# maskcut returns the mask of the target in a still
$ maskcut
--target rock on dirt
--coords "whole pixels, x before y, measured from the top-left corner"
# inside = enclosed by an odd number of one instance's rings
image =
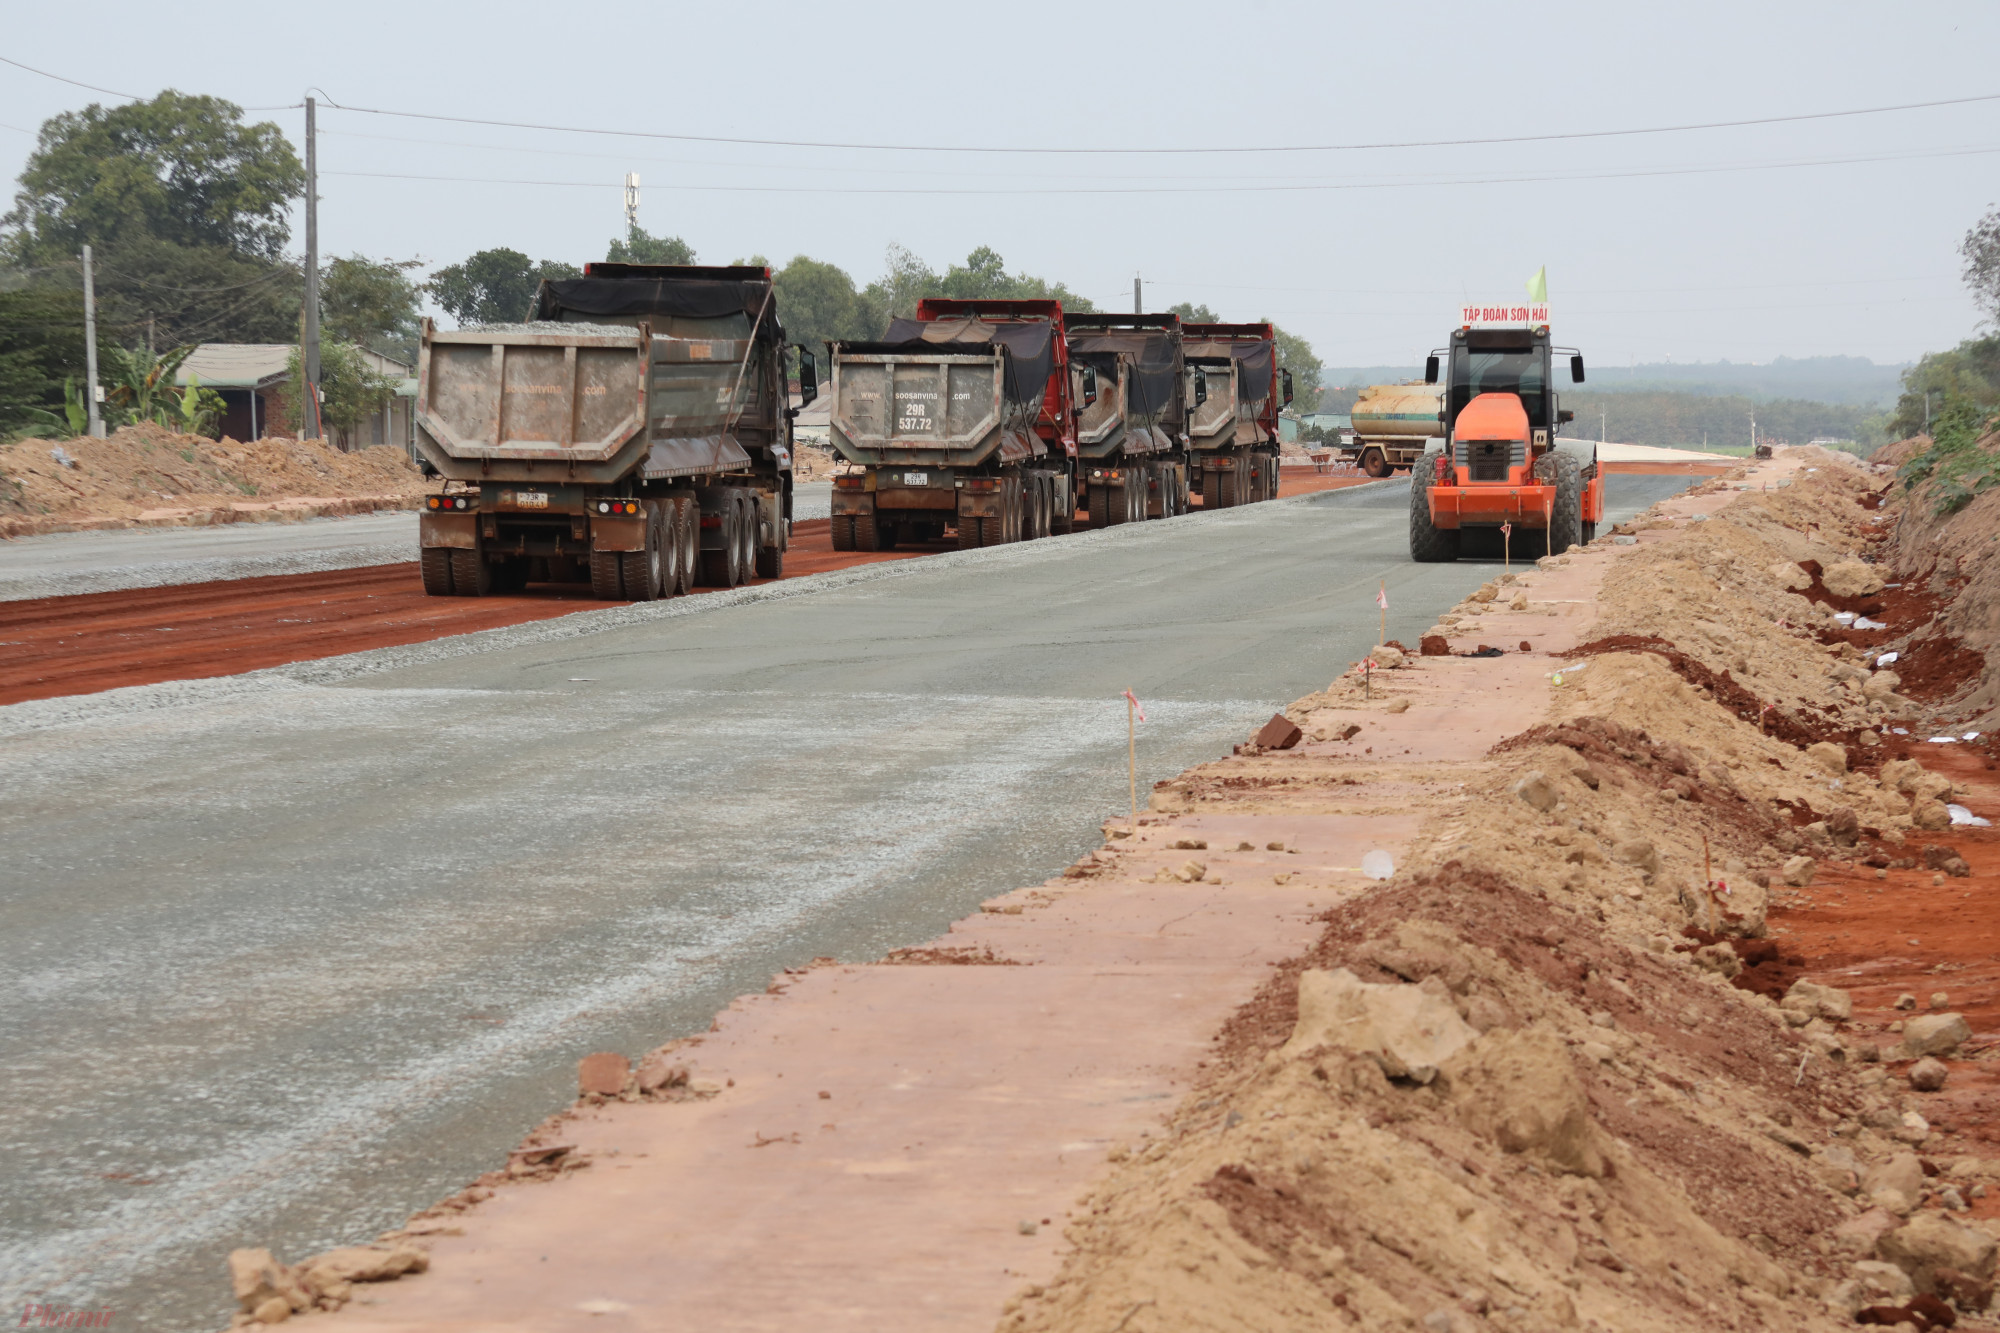
[[[1346,968],[1306,971],[1299,979],[1297,1023],[1284,1053],[1292,1057],[1325,1045],[1372,1056],[1387,1077],[1427,1084],[1434,1079],[1441,1064],[1478,1035],[1460,1016],[1443,987],[1366,984]]]
[[[1909,1276],[1918,1293],[1936,1294],[1938,1270],[1948,1270],[1990,1284],[1995,1272],[1996,1242],[1992,1236],[1932,1211],[1919,1212],[1900,1227],[1883,1236],[1877,1247],[1882,1258],[1897,1265]]]
[[[1902,1049],[1909,1057],[1938,1056],[1949,1055],[1971,1036],[1970,1025],[1961,1013],[1925,1014],[1905,1022],[1902,1037]]]
[[[1853,1003],[1851,995],[1847,991],[1801,979],[1791,986],[1782,1002],[1783,1008],[1803,1010],[1813,1017],[1821,1017],[1836,1021],[1847,1021],[1852,1017]]]
[[[1811,885],[1816,875],[1817,863],[1812,857],[1797,855],[1790,858],[1784,863],[1781,873],[1784,883],[1789,886],[1804,887]]]
[[[1918,1092],[1934,1092],[1942,1089],[1946,1084],[1950,1071],[1944,1063],[1932,1057],[1926,1057],[1919,1060],[1909,1069],[1907,1077],[1911,1087]]]
[[[624,1090],[631,1073],[628,1058],[619,1053],[600,1052],[584,1057],[578,1064],[578,1086],[580,1095],[616,1096]]]
[[[1531,1154],[1561,1172],[1597,1178],[1606,1174],[1599,1129],[1591,1119],[1588,1100],[1567,1048],[1553,1033],[1539,1030],[1492,1031],[1447,1062],[1446,1067],[1461,1121],[1470,1129],[1497,1144],[1507,1154]]]
[[[1822,575],[1822,583],[1830,594],[1843,599],[1869,596],[1884,590],[1884,582],[1874,568],[1858,560],[1845,560],[1837,562],[1825,569]]]

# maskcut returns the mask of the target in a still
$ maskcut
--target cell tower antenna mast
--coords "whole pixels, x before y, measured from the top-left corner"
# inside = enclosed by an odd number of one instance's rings
[[[624,210],[628,231],[636,229],[640,200],[640,176],[636,173],[627,173],[625,177],[624,190]]]

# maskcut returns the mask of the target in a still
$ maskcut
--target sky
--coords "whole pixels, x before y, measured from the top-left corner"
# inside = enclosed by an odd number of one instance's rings
[[[149,96],[168,86],[269,109],[320,97],[321,249],[442,265],[495,245],[581,264],[622,231],[624,173],[641,175],[641,225],[688,240],[704,262],[810,254],[869,281],[894,242],[942,270],[981,244],[1112,309],[1129,309],[1135,273],[1151,307],[1201,301],[1230,319],[1275,318],[1335,365],[1413,364],[1444,338],[1462,300],[1521,300],[1527,278],[1545,264],[1555,334],[1601,364],[1847,355],[1898,363],[1969,337],[1980,318],[1960,279],[1959,239],[2000,196],[2000,100],[1728,128],[1601,134],[1999,96],[2000,6],[1988,4],[1352,5],[1240,0],[1231,3],[791,4],[402,3],[204,4],[199,22],[160,22],[157,5],[15,8],[0,56],[118,93]],[[0,64],[0,162],[13,178],[43,118],[110,97]],[[252,111],[303,143],[302,109]],[[1553,135],[1596,135],[1534,142],[1374,147]],[[388,111],[624,134],[464,124]]]

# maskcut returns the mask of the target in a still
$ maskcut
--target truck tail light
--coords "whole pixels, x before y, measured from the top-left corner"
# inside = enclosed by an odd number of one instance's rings
[[[703,514],[700,521],[700,527],[705,530],[721,528],[724,523],[721,514]]]
[[[861,489],[864,484],[864,477],[857,475],[845,475],[835,477],[833,481],[834,487],[838,489]]]
[[[597,513],[612,515],[636,515],[641,511],[640,502],[625,500],[601,500],[596,503]]]

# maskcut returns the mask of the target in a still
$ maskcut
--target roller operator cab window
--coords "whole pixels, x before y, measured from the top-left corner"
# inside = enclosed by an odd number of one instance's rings
[[[1450,411],[1453,419],[1478,394],[1490,392],[1506,392],[1520,395],[1532,430],[1549,428],[1548,355],[1546,348],[1486,349],[1455,347],[1452,353],[1452,374],[1450,386]]]

